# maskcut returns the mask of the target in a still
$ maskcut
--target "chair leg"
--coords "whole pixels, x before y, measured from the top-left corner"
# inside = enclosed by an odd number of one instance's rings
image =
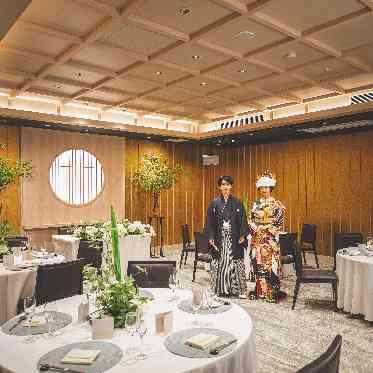
[[[338,311],[337,305],[338,297],[338,282],[334,281],[336,282],[332,282],[333,294],[334,311]]]
[[[292,310],[294,310],[298,294],[300,286],[300,281],[297,279],[294,290],[293,301]]]
[[[185,257],[184,265],[186,265],[188,256],[188,251],[184,254],[186,254]]]
[[[181,269],[182,263],[184,256],[184,250],[183,251],[182,249],[180,262],[179,269]]]
[[[314,252],[316,264],[316,265],[319,270],[319,263],[318,256],[316,250]]]
[[[196,271],[197,267],[197,260],[194,261],[193,278],[192,281],[193,283],[195,280]]]

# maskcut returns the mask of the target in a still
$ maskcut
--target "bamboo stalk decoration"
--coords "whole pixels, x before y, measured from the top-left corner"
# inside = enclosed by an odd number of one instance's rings
[[[112,236],[111,234],[112,245],[113,261],[115,276],[117,281],[122,281],[122,276],[120,259],[119,244],[119,239],[118,232],[116,215],[113,207],[111,204],[111,226]]]

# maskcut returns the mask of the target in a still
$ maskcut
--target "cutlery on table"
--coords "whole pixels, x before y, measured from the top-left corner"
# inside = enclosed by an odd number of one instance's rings
[[[11,333],[22,321],[26,320],[27,316],[26,318],[26,315],[21,315],[23,316],[20,316],[16,323],[13,325],[12,326],[9,330],[8,332]]]
[[[62,372],[69,373],[85,373],[82,371],[80,371],[72,369],[59,366],[55,366],[50,364],[45,363],[40,365],[39,369],[41,372],[48,371]]]
[[[237,341],[238,340],[234,339],[220,344],[214,348],[210,350],[209,349],[209,353],[213,355],[217,355],[224,349]]]

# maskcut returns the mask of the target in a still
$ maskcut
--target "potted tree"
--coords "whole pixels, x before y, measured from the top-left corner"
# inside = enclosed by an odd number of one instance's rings
[[[159,216],[159,199],[161,191],[169,189],[178,181],[183,169],[181,165],[177,164],[174,166],[170,166],[165,158],[160,154],[151,153],[153,154],[147,154],[142,157],[139,168],[134,172],[134,181],[144,191],[151,194],[153,198],[153,216]]]
[[[4,156],[0,155],[0,253],[7,250],[6,248],[5,239],[9,234],[13,233],[10,222],[4,218],[4,205],[3,194],[6,189],[11,185],[17,182],[20,178],[24,177],[26,178],[32,176],[32,167],[31,162],[27,161],[17,160],[19,161],[13,161]],[[8,147],[4,144],[0,144],[0,150],[3,151]]]

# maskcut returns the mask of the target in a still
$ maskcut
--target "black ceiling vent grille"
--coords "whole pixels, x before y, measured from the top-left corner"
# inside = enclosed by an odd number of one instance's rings
[[[232,119],[221,122],[220,127],[221,129],[225,129],[239,127],[255,123],[263,122],[265,120],[264,115],[265,114],[256,114],[258,115],[253,115],[239,118],[235,119]]]
[[[373,92],[368,92],[370,93],[358,94],[351,97],[351,103],[354,104],[359,104],[364,103],[373,102]]]

